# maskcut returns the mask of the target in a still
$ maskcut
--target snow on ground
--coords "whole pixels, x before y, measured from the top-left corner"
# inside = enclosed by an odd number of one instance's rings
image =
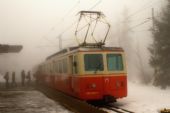
[[[37,91],[0,91],[0,113],[71,113],[71,112],[67,110],[67,109],[63,107],[58,103],[48,98],[44,95],[41,93]]]
[[[166,89],[168,90],[163,90],[157,87],[155,87],[151,85],[148,86],[135,83],[129,82],[128,83],[128,95],[127,97],[122,99],[118,99],[118,100],[115,104],[120,107],[123,108],[133,111],[136,113],[158,113],[159,110],[165,108],[169,108],[170,110],[170,88]]]

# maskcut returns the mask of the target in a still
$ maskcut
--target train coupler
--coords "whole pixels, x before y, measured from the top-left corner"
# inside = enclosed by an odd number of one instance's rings
[[[105,103],[111,103],[116,102],[116,98],[112,97],[114,96],[107,95],[106,96],[105,95],[103,99]]]

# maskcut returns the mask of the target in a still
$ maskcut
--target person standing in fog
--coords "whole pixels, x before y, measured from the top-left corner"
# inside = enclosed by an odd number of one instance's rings
[[[25,86],[25,72],[26,71],[22,70],[21,75],[21,82],[22,86]]]
[[[31,81],[31,74],[29,70],[26,77],[27,79],[27,84],[30,85]]]
[[[10,87],[9,86],[9,72],[6,72],[5,76],[4,77],[4,78],[6,82],[6,88]]]
[[[15,72],[12,72],[12,86],[15,87],[17,86],[15,76]]]

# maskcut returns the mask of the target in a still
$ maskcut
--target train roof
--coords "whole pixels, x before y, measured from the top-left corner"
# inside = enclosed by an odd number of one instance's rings
[[[88,47],[74,46],[76,47],[72,47],[66,48],[62,50],[51,55],[46,58],[46,60],[48,60],[57,55],[61,55],[69,52],[76,51],[92,51],[96,50],[107,51],[119,51],[123,52],[124,50],[120,47]]]

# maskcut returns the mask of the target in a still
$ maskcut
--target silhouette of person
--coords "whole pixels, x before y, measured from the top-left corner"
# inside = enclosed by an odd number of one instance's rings
[[[29,70],[26,77],[27,79],[27,84],[30,85],[31,81],[31,74]]]
[[[22,86],[25,86],[25,71],[23,69],[21,72],[21,82]]]
[[[9,72],[6,72],[5,76],[4,77],[4,78],[6,82],[6,88],[10,87],[9,86]]]

